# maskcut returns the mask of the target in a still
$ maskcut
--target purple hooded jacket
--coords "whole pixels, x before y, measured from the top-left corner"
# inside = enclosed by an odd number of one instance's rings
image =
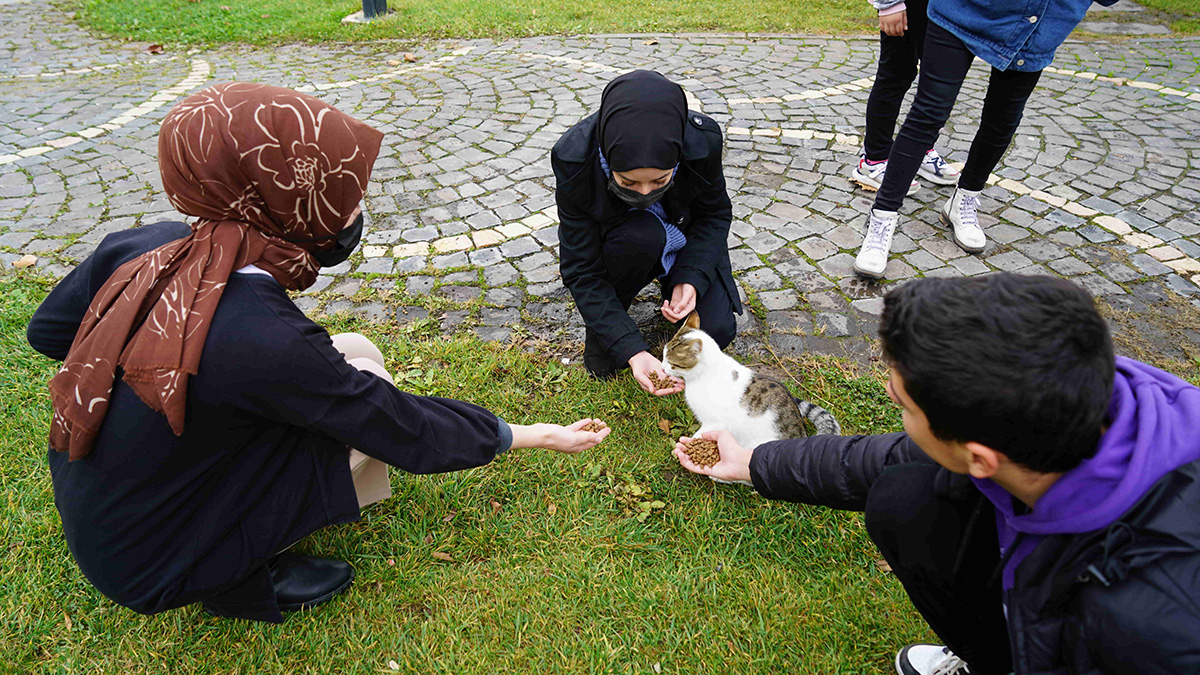
[[[1005,566],[1003,576],[1004,591],[1011,589],[1015,569],[1046,535],[1082,533],[1101,529],[1111,524],[1132,507],[1163,475],[1200,458],[1200,389],[1168,373],[1131,359],[1118,356],[1109,413],[1110,426],[1102,437],[1096,454],[1062,476],[1040,499],[1033,510],[1023,515],[1014,515],[1012,496],[993,481],[972,479],[994,505],[1001,550],[1007,552],[1019,533],[1025,534]]]

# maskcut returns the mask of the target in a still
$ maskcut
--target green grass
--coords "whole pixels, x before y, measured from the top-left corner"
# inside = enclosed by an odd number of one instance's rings
[[[346,26],[339,21],[362,5],[351,0],[77,0],[80,17],[86,25],[113,36],[141,41],[174,44],[210,44],[232,42],[267,44],[297,41],[364,41],[384,38],[517,37],[530,35],[645,32],[770,32],[835,34],[872,32],[877,25],[875,12],[864,0],[676,0],[588,0],[569,2],[550,0],[389,0],[388,6],[396,12],[385,20],[366,25]]]
[[[1148,12],[1114,12],[1103,15],[1105,21],[1138,22],[1160,22],[1169,25],[1172,31],[1182,34],[1195,34],[1200,33],[1200,0],[1136,0],[1137,4],[1141,5],[1152,11]]]
[[[329,321],[331,330],[358,329],[378,341],[402,386],[421,393],[449,395],[481,403],[512,422],[561,421],[599,415],[615,429],[602,445],[580,456],[564,456],[537,450],[513,451],[485,468],[422,478],[393,472],[394,498],[367,508],[361,522],[325,529],[300,544],[301,551],[350,559],[359,573],[354,586],[332,603],[276,626],[214,619],[193,606],[146,618],[107,601],[82,578],[63,541],[44,455],[50,409],[45,385],[56,366],[26,346],[23,327],[46,292],[48,283],[23,273],[0,276],[0,607],[0,673],[381,673],[394,661],[404,673],[652,673],[657,663],[663,673],[888,673],[894,650],[912,640],[933,639],[894,579],[880,569],[859,515],[764,500],[745,488],[719,485],[680,471],[657,421],[693,424],[681,398],[648,398],[626,378],[610,383],[591,382],[577,365],[478,342],[361,325],[343,317]],[[804,393],[833,407],[851,433],[899,429],[899,416],[887,401],[878,373],[857,374],[835,361],[788,364]],[[639,523],[637,501],[666,503]],[[449,553],[454,562],[438,562],[432,552]]]

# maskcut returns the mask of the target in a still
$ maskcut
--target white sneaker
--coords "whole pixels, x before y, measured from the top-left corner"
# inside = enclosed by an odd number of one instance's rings
[[[947,648],[942,646],[923,644],[913,644],[905,647],[897,654],[895,664],[896,670],[899,675],[969,675],[970,671],[968,665]]]
[[[923,160],[918,169],[918,175],[934,183],[942,185],[955,185],[959,181],[960,171],[947,163],[938,153],[935,149],[930,149]]]
[[[957,187],[953,194],[943,207],[940,216],[941,223],[953,228],[953,236],[955,243],[967,252],[976,253],[983,251],[986,246],[987,240],[978,223],[977,212],[980,192],[963,190]]]
[[[853,270],[861,275],[877,279],[882,278],[886,267],[893,235],[898,223],[898,211],[883,211],[872,209],[869,215],[867,231],[862,245],[853,265]]]
[[[850,172],[850,179],[869,191],[878,191],[882,184],[887,165],[887,160],[872,164],[868,163],[864,156],[860,156],[857,163]],[[914,178],[906,194],[910,196],[916,193],[920,187],[919,182]]]

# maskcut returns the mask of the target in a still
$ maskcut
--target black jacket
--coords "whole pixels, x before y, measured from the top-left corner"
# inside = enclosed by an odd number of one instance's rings
[[[559,216],[560,268],[564,285],[569,289],[586,325],[598,335],[601,344],[620,362],[647,348],[634,321],[627,315],[610,283],[601,254],[601,244],[606,233],[623,220],[629,208],[607,189],[608,178],[600,166],[596,113],[570,128],[553,147],[551,161],[556,180],[556,198]],[[675,226],[688,238],[664,284],[668,288],[681,283],[692,284],[701,298],[713,283],[724,283],[736,312],[741,313],[741,303],[732,277],[727,240],[733,214],[721,166],[722,139],[719,127],[710,117],[690,111],[684,137],[683,156],[672,188],[664,195],[663,206]]]
[[[377,376],[357,370],[335,349],[327,332],[306,317],[271,276],[232,274],[215,311],[196,375],[188,381],[187,421],[181,436],[174,436],[164,416],[149,409],[118,376],[108,412],[89,455],[71,463],[65,454],[49,450],[48,461],[65,538],[84,575],[105,595],[137,612],[153,613],[195,602],[255,573],[271,555],[319,528],[358,519],[359,511],[348,461],[347,445],[411,473],[443,472],[484,465],[509,446],[512,432],[490,412],[465,402],[406,394]],[[39,307],[26,331],[30,345],[58,361],[66,356],[91,299],[118,266],[144,252],[190,233],[188,225],[166,222],[107,235],[95,253],[58,284]],[[261,598],[250,618],[280,620],[274,596]]]
[[[1160,479],[1129,511],[1105,529],[1080,534],[1047,536],[1016,568],[1013,587],[1007,595],[1007,616],[1016,675],[1089,675],[1103,673],[1153,674],[1200,673],[1200,460],[1178,468]],[[931,461],[904,433],[873,436],[823,436],[765,443],[754,450],[750,470],[756,489],[765,497],[863,511],[871,484],[887,467],[909,461]],[[947,482],[956,477],[943,469]]]

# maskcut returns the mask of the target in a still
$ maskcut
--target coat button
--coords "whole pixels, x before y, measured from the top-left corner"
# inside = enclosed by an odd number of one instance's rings
[[[1025,64],[1025,60],[1023,59],[1019,59],[1015,62],[1018,66],[1022,66]]]
[[[1035,15],[1028,18],[1028,22],[1032,24],[1037,22],[1039,18]]]
[[[703,120],[702,118],[698,116],[693,116],[692,121],[696,126],[701,127],[703,126]]]

